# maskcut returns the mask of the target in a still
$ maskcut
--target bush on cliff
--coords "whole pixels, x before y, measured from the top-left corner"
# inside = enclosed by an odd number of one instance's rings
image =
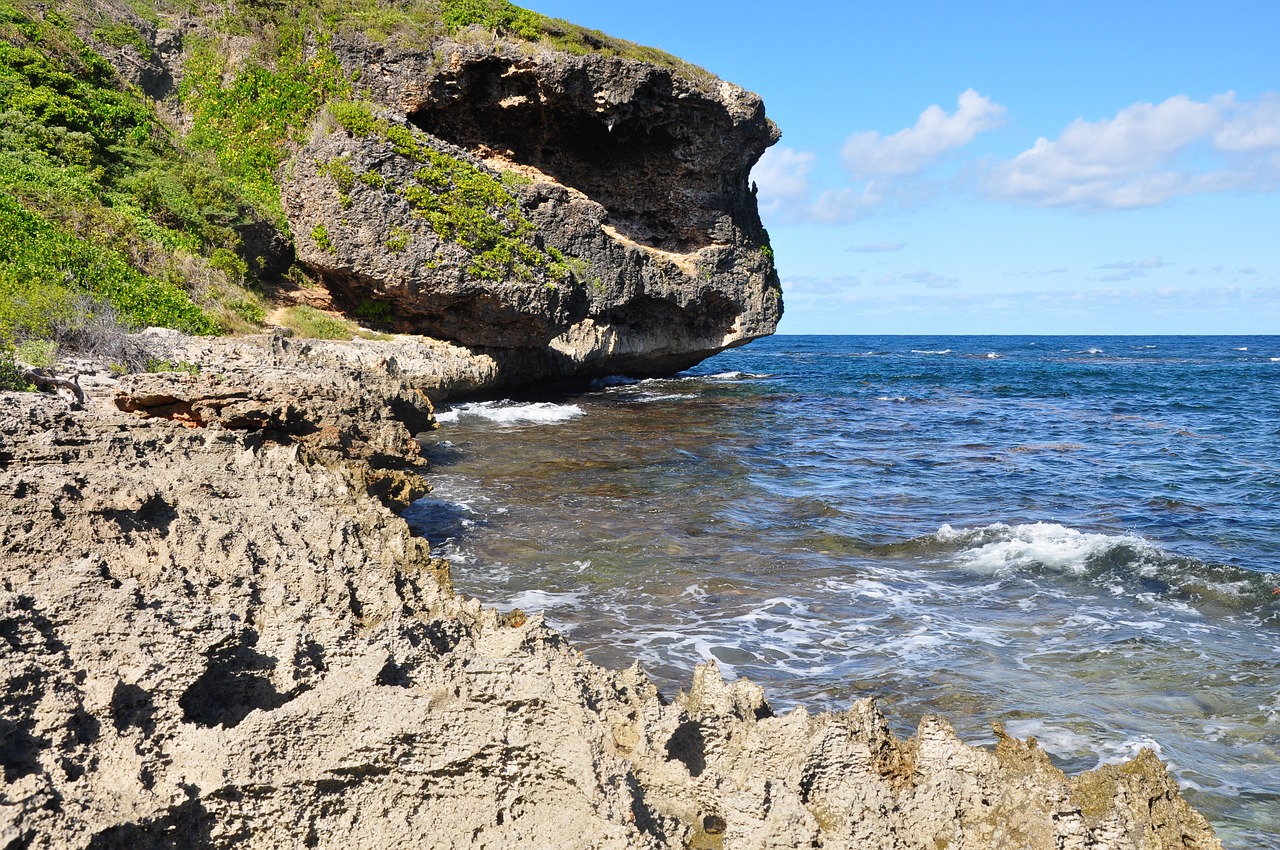
[[[75,33],[71,21],[61,13],[22,3],[0,3],[0,337],[10,345],[31,338],[51,339],[95,316],[118,316],[125,326],[165,325],[193,333],[217,333],[218,323],[192,297],[214,304],[219,297],[240,289],[216,263],[240,246],[235,227],[255,219],[240,190],[206,157],[195,155],[159,120],[153,103],[121,81],[112,66]],[[141,36],[125,24],[103,23],[94,34],[109,43],[142,44]]]

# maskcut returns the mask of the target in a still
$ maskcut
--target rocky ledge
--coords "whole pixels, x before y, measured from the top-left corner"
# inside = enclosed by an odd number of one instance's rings
[[[688,691],[665,699],[637,667],[616,672],[595,666],[537,617],[498,613],[451,591],[447,568],[393,511],[422,491],[415,430],[431,427],[431,409],[394,358],[272,340],[229,344],[199,372],[84,382],[90,398],[83,407],[50,395],[0,394],[0,766],[0,848],[373,848],[377,847],[746,848],[1220,848],[1153,753],[1068,779],[1035,743],[998,733],[994,750],[965,745],[942,719],[927,718],[911,740],[897,740],[870,699],[837,714],[774,713],[760,688],[744,680],[727,684],[711,662],[694,671]]]

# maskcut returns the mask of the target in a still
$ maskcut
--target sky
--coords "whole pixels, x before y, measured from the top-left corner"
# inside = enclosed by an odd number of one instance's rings
[[[686,0],[622,3],[581,0],[525,0],[528,8],[671,52],[761,95],[784,137],[752,171],[783,284],[785,309],[780,334],[1280,334],[1280,3],[1275,0],[1133,0],[1034,2],[1004,0],[861,2]]]

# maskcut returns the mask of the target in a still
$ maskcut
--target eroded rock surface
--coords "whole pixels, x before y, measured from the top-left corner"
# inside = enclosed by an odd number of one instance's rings
[[[450,591],[446,568],[387,506],[366,478],[371,467],[413,469],[412,431],[429,416],[392,367],[331,374],[334,354],[283,350],[263,361],[258,347],[199,373],[93,383],[83,411],[49,395],[0,394],[0,791],[0,848],[372,848],[376,847],[739,848],[1218,848],[1218,842],[1153,755],[1068,780],[1035,745],[1001,735],[995,751],[968,747],[939,719],[926,719],[913,740],[897,740],[871,701],[859,701],[845,714],[773,713],[760,688],[743,680],[727,685],[711,663],[696,670],[688,692],[666,701],[638,668],[610,672],[588,661],[538,618],[499,614]],[[349,363],[369,356],[356,346]]]
[[[523,380],[626,373],[657,374],[679,371],[720,350],[772,333],[782,313],[780,286],[749,178],[751,168],[778,135],[758,96],[713,78],[698,80],[646,62],[595,55],[579,56],[501,41],[479,45],[444,40],[419,51],[355,43],[341,48],[344,64],[359,69],[363,94],[375,101],[394,132],[353,132],[329,122],[291,163],[282,193],[300,256],[349,309],[382,302],[395,329],[432,336],[488,351]],[[413,192],[447,193],[449,181],[421,176],[429,150],[484,173],[505,197],[481,204],[509,236],[521,216],[533,229],[525,241],[538,256],[490,272],[452,223],[442,224]],[[416,157],[397,141],[412,126],[421,150]]]

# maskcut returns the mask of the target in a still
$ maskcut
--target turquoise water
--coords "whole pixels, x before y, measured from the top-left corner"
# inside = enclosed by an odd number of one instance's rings
[[[763,683],[774,706],[840,707],[874,694],[903,735],[925,714],[941,713],[972,743],[990,742],[993,720],[1021,736],[1034,735],[1064,768],[1074,772],[1155,747],[1231,848],[1280,848],[1280,595],[1280,373],[1280,337],[891,337],[774,337],[719,356],[674,379],[651,381],[608,380],[578,393],[455,405],[428,442],[436,491],[407,516],[453,564],[458,589],[500,607],[540,611],[597,662],[616,667],[636,660],[670,693],[688,682],[693,664],[714,656],[724,671]]]

